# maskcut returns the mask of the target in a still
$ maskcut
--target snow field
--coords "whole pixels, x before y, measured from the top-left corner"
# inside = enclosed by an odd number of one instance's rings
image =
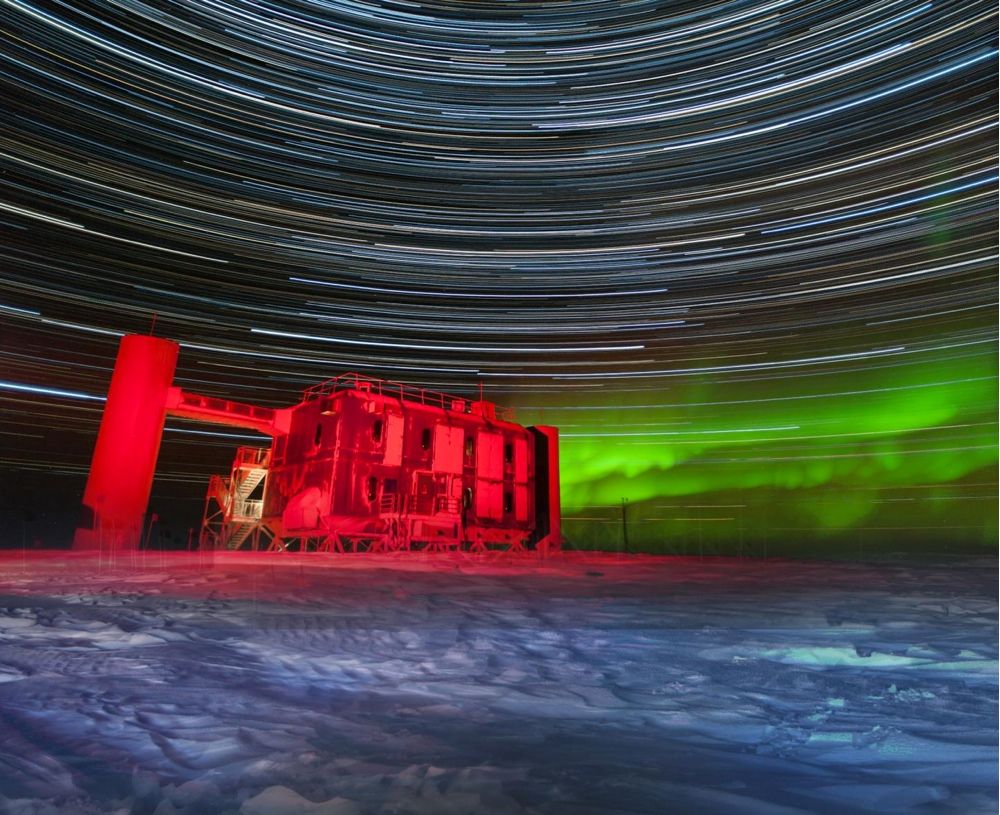
[[[144,554],[112,561],[59,552],[0,559],[0,812],[37,815],[112,813],[148,815],[366,815],[370,813],[712,813],[995,812],[997,801],[997,571],[993,559],[843,563],[571,555],[541,562],[503,559]]]

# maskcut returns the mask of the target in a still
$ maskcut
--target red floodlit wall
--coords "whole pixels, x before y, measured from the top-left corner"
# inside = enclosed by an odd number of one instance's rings
[[[167,395],[172,383],[180,345],[171,341],[150,336],[130,335],[122,338],[95,448],[83,502],[94,514],[93,529],[78,529],[73,548],[86,548],[103,545],[137,546],[149,497],[166,414]]]
[[[476,437],[476,466],[475,513],[478,518],[485,520],[500,520],[503,516],[503,485],[502,481],[504,473],[503,448],[504,442],[501,433],[479,430]]]
[[[441,473],[462,475],[463,469],[463,451],[464,431],[462,427],[457,427],[444,424],[436,424],[434,428],[433,445],[432,443],[433,457],[432,470]]]

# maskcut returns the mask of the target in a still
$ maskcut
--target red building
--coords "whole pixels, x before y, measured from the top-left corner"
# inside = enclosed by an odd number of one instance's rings
[[[387,551],[409,549],[557,548],[559,541],[557,436],[555,428],[526,428],[514,423],[490,402],[474,401],[348,373],[305,390],[303,401],[289,410],[286,433],[276,434],[269,454],[243,447],[239,452],[229,479],[214,479],[208,498],[202,541],[205,546]]]

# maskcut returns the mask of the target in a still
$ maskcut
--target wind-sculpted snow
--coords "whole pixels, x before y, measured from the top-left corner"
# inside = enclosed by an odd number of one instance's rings
[[[993,813],[997,804],[997,567],[994,560],[900,561],[865,564],[572,555],[543,562],[251,556],[153,555],[110,562],[77,555],[17,556],[0,560],[0,812],[28,815],[125,815],[318,815],[514,813]]]

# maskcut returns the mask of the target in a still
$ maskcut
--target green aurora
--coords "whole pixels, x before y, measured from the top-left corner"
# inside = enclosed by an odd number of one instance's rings
[[[606,392],[571,407],[551,405],[518,411],[520,422],[557,424],[561,432],[561,476],[566,538],[574,546],[623,547],[627,535],[629,548],[670,551],[727,551],[744,546],[799,549],[802,541],[823,546],[996,544],[997,534],[997,361],[994,353],[947,358],[880,361],[857,370],[812,370],[783,378],[716,379],[676,376],[660,389],[617,390],[611,407]],[[622,498],[628,500],[625,531],[622,527]]]

